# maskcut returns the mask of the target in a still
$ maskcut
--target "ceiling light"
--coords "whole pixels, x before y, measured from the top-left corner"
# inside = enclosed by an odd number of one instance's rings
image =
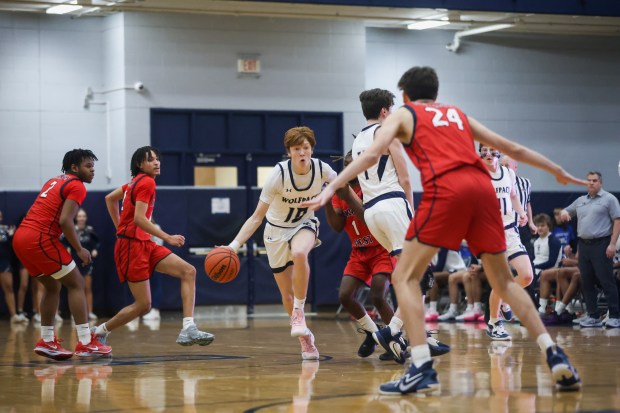
[[[46,13],[49,14],[65,14],[73,12],[82,9],[82,5],[62,4],[59,5],[53,6],[46,9]]]
[[[428,20],[426,21],[422,21],[410,24],[406,27],[410,30],[421,30],[438,27],[450,24],[450,22],[448,21],[444,21]]]

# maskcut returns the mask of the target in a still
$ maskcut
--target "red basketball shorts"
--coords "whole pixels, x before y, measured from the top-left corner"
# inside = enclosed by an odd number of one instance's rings
[[[157,264],[166,257],[172,253],[168,248],[156,244],[150,240],[144,241],[131,238],[118,238],[115,245],[114,255],[118,275],[121,282],[138,282],[148,280],[154,271]]]
[[[476,256],[486,252],[491,253],[500,253],[506,250],[506,246],[503,225],[497,203],[497,199],[489,175],[473,166],[465,166],[447,173],[426,184],[424,190],[421,201],[407,232],[406,239],[410,240],[414,238],[425,244],[455,250],[459,250],[463,238],[467,241],[469,249]]]
[[[380,273],[391,274],[394,267],[394,262],[384,247],[380,245],[361,248],[353,248],[348,262],[344,270],[344,274],[358,279],[369,286],[371,286],[372,276]]]
[[[13,237],[13,247],[16,254],[19,259],[31,276],[35,277],[43,275],[52,277],[58,279],[71,272],[76,265],[66,248],[57,238],[50,237],[36,230],[22,226],[18,228]]]

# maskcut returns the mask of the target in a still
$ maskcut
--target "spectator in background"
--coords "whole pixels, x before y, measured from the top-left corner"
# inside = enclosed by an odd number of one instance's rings
[[[561,216],[562,208],[555,208],[553,212],[554,212],[554,216],[555,224],[552,230],[553,235],[560,241],[562,250],[563,257],[569,256],[576,245],[575,246],[576,238],[573,227],[570,223],[562,221]]]
[[[89,264],[82,267],[81,272],[84,277],[85,285],[85,291],[88,309],[89,320],[94,321],[98,318],[93,311],[93,302],[92,279],[94,261],[98,256],[98,250],[100,246],[99,238],[94,231],[92,226],[86,224],[88,217],[86,212],[83,208],[79,208],[74,224],[82,246],[91,252],[91,256],[92,260]],[[74,261],[78,262],[79,256],[62,234],[61,239],[73,256]]]
[[[29,323],[28,318],[22,313],[17,313],[15,297],[13,287],[13,266],[12,268],[13,252],[11,242],[15,230],[15,226],[10,226],[1,224],[3,220],[3,214],[0,210],[0,283],[4,294],[5,300],[11,323]]]
[[[437,310],[440,288],[440,283],[442,287],[449,286],[450,299],[451,303],[448,312],[455,317],[458,315],[456,311],[456,305],[458,298],[458,283],[462,282],[462,278],[467,270],[467,268],[459,252],[441,248],[432,260],[432,269],[435,281],[429,292],[429,307],[425,315],[425,321],[430,322],[439,320],[439,315]],[[445,321],[450,316],[445,316],[441,321]]]
[[[580,327],[600,327],[604,324],[599,318],[597,300],[596,279],[600,283],[605,294],[609,308],[609,318],[606,324],[606,328],[620,328],[620,313],[618,289],[613,275],[613,258],[616,252],[616,245],[620,232],[620,204],[617,198],[608,192],[602,189],[602,176],[600,172],[592,171],[587,174],[587,195],[581,196],[570,205],[561,211],[561,218],[563,222],[567,222],[574,216],[578,217],[577,231],[579,239],[579,268],[582,280],[582,287],[588,313],[588,317],[580,323]]]

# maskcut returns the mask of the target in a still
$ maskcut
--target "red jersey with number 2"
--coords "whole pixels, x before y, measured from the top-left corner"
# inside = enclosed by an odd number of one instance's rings
[[[425,190],[432,188],[432,180],[447,172],[468,165],[474,166],[488,175],[487,169],[476,151],[472,132],[466,115],[458,107],[436,103],[421,104],[417,103],[409,103],[405,105],[413,112],[415,125],[411,143],[404,148],[415,166],[420,172],[422,184]]]
[[[344,228],[352,242],[352,248],[358,248],[379,245],[378,241],[373,237],[368,228],[360,219],[356,217],[353,211],[344,200],[341,199],[335,194],[332,199],[332,206],[336,209],[341,209],[346,218],[346,220]],[[361,188],[357,187],[353,189],[361,200],[362,194]]]
[[[69,199],[75,201],[80,207],[86,196],[86,189],[84,184],[80,179],[73,175],[69,174],[64,174],[59,176],[52,178],[45,183],[35,201],[20,226],[33,229],[54,238],[59,238],[62,232],[59,223],[60,216],[65,200]]]
[[[154,207],[156,195],[156,186],[154,178],[142,173],[133,178],[131,182],[122,186],[122,189],[124,194],[119,224],[117,230],[117,236],[127,238],[132,238],[146,241],[151,239],[151,235],[136,225],[134,221],[135,210],[135,206],[138,201],[147,203],[146,219],[151,220]]]

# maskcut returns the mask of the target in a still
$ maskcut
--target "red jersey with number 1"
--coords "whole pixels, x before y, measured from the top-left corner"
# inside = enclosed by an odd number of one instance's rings
[[[124,195],[122,205],[119,224],[117,230],[117,236],[127,238],[132,238],[146,241],[151,239],[151,235],[136,225],[134,221],[135,207],[137,201],[147,203],[146,219],[151,220],[154,207],[156,195],[156,186],[154,178],[142,173],[133,178],[131,182],[122,186]]]
[[[332,199],[332,206],[336,209],[341,209],[346,218],[346,220],[344,228],[352,242],[352,247],[355,248],[366,247],[379,245],[378,241],[373,237],[368,228],[360,219],[356,217],[353,211],[344,200],[341,199],[335,194]],[[360,187],[356,187],[354,190],[360,199],[362,198],[362,192]]]
[[[432,181],[445,173],[469,164],[479,169],[489,176],[489,172],[476,151],[473,137],[467,117],[461,110],[454,106],[431,103],[426,104],[416,103],[409,103],[404,106],[414,114],[414,128],[410,145],[404,145],[407,153],[415,166],[420,172],[422,184],[425,190],[432,190]]]
[[[59,222],[60,216],[65,200],[69,199],[75,201],[80,207],[86,196],[86,189],[84,183],[76,176],[69,174],[64,174],[59,176],[52,178],[46,182],[26,216],[20,225],[27,228],[33,229],[54,238],[59,238],[62,232]]]

